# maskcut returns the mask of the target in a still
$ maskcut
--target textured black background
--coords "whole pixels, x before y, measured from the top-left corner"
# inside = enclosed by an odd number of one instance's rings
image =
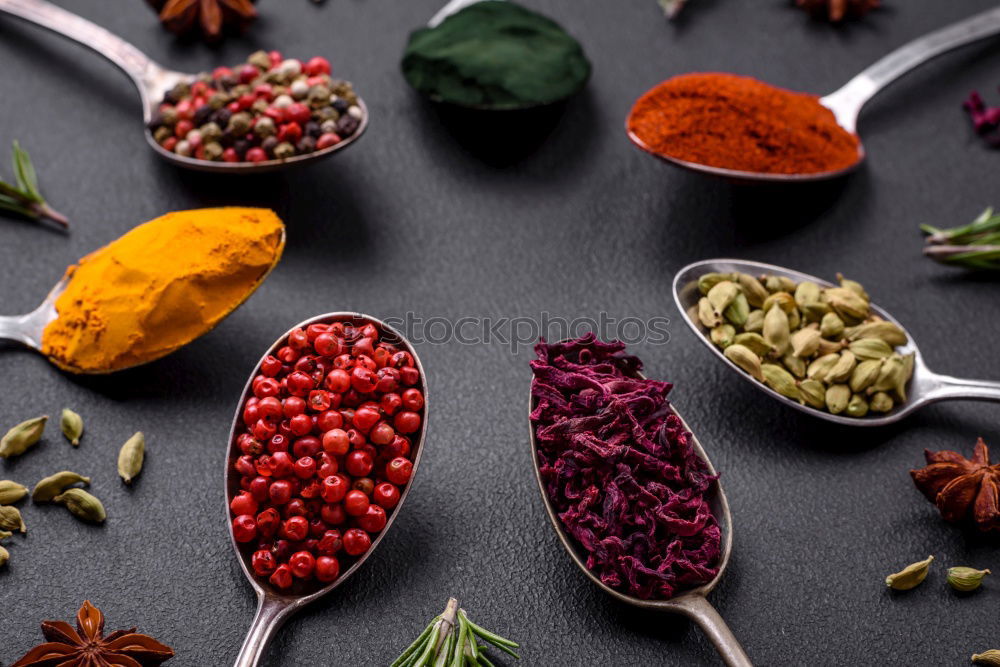
[[[40,640],[39,619],[69,619],[88,597],[107,613],[109,629],[133,624],[177,649],[177,667],[231,664],[252,617],[254,599],[231,553],[223,511],[224,444],[238,393],[261,351],[292,323],[324,311],[358,309],[381,317],[554,316],[670,317],[671,340],[665,345],[636,344],[651,376],[676,382],[673,398],[721,470],[735,520],[734,561],[712,598],[758,665],[965,664],[973,651],[998,646],[1000,583],[963,599],[944,585],[943,566],[963,563],[1000,570],[996,543],[943,523],[907,476],[925,447],[969,450],[979,434],[1000,445],[997,406],[967,403],[935,405],[895,427],[876,431],[839,428],[782,407],[729,373],[683,327],[668,292],[673,273],[691,260],[732,255],[784,264],[829,278],[839,269],[865,282],[878,301],[911,329],[932,368],[960,376],[999,378],[997,282],[937,266],[921,258],[918,223],[959,224],[999,201],[997,173],[1000,157],[974,138],[959,103],[973,87],[993,96],[1000,72],[998,43],[977,45],[930,64],[888,90],[867,108],[860,125],[870,157],[867,167],[844,183],[818,189],[744,190],[677,172],[639,152],[626,141],[621,125],[634,97],[668,75],[693,70],[733,70],[796,89],[826,93],[896,45],[994,4],[985,0],[895,0],[863,22],[837,28],[811,21],[784,1],[694,0],[680,23],[666,24],[652,0],[529,0],[577,34],[595,65],[588,91],[570,104],[543,140],[515,124],[485,121],[461,132],[407,89],[396,66],[408,32],[437,10],[438,0],[279,0],[261,0],[262,19],[247,36],[216,49],[175,42],[141,0],[61,0],[177,69],[192,71],[237,62],[255,48],[284,47],[290,56],[328,55],[337,74],[353,79],[373,113],[369,135],[341,157],[292,173],[245,181],[186,173],[161,162],[144,144],[136,97],[125,77],[92,52],[7,17],[0,17],[0,145],[19,137],[34,157],[51,202],[74,219],[70,236],[28,223],[0,219],[0,313],[32,310],[70,262],[144,221],[169,210],[227,204],[271,205],[288,223],[288,248],[281,264],[250,302],[204,339],[151,366],[100,379],[66,377],[33,352],[0,350],[0,425],[71,405],[86,418],[87,436],[76,451],[53,429],[29,455],[0,464],[0,476],[28,484],[63,467],[89,474],[110,515],[105,527],[82,526],[59,507],[24,506],[29,536],[7,541],[12,562],[0,575],[0,661],[11,662]],[[431,387],[431,424],[423,467],[394,531],[361,571],[334,595],[300,614],[281,632],[267,662],[273,665],[386,665],[454,594],[480,623],[521,641],[526,665],[714,664],[718,659],[698,629],[682,619],[631,610],[603,596],[573,566],[548,525],[531,471],[525,425],[530,349],[454,344],[419,346]],[[148,464],[134,489],[126,489],[114,473],[117,448],[137,428],[148,434]],[[931,552],[941,565],[922,588],[898,597],[884,590],[884,575]]]

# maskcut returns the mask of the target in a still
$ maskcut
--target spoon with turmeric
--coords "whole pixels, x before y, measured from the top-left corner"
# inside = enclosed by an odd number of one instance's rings
[[[59,368],[77,374],[106,374],[154,361],[207,333],[255,292],[280,259],[286,241],[283,222],[269,209],[221,208],[173,212],[139,226],[108,245],[93,252],[69,268],[38,309],[22,316],[0,317],[0,338],[18,342],[40,352]]]
[[[856,130],[858,116],[864,104],[895,80],[920,65],[951,50],[1000,33],[1000,8],[994,8],[923,36],[888,54],[832,93],[822,98],[772,86],[756,79],[729,74],[705,73],[686,74],[666,80],[643,95],[635,104],[625,125],[629,137],[639,148],[684,169],[737,182],[776,183],[823,181],[855,171],[867,156]]]
[[[226,162],[204,160],[183,156],[165,149],[154,138],[149,125],[165,93],[178,84],[194,81],[197,75],[170,70],[155,62],[136,47],[101,27],[77,15],[43,0],[0,0],[0,12],[4,12],[38,25],[78,42],[104,56],[127,74],[139,92],[142,105],[146,141],[153,150],[164,159],[180,167],[200,171],[233,174],[261,173],[316,161],[344,149],[356,141],[367,128],[369,117],[367,108],[361,99],[356,102],[362,113],[357,130],[350,136],[331,146],[311,152],[280,159],[274,159],[257,162]]]

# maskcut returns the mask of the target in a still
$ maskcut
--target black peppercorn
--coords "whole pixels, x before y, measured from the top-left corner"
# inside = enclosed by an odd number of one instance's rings
[[[210,119],[221,127],[228,127],[228,126],[232,113],[229,109],[223,108],[214,112]]]
[[[344,114],[350,106],[349,102],[343,98],[338,98],[331,104],[340,114]]]
[[[239,84],[238,78],[232,74],[224,75],[217,80],[219,87],[224,90],[228,90]]]
[[[349,114],[344,114],[337,122],[337,133],[342,137],[347,137],[353,135],[360,125],[360,121]]]
[[[250,142],[245,139],[238,139],[232,142],[232,146],[240,158],[243,159],[246,152],[251,146]]]
[[[194,114],[193,119],[195,126],[200,126],[209,122],[213,114],[213,110],[211,106],[207,104],[205,104],[197,108]]]
[[[322,131],[319,123],[314,121],[310,121],[305,124],[304,131],[305,135],[314,138],[318,138],[322,135]]]
[[[296,149],[299,154],[310,153],[316,151],[316,139],[311,136],[305,136],[296,144]]]
[[[273,153],[279,142],[276,136],[271,136],[264,139],[261,143],[261,148],[266,152],[268,156],[273,157]]]

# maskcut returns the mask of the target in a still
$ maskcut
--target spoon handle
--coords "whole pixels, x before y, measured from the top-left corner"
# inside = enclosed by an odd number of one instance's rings
[[[150,90],[169,73],[149,58],[136,47],[88,20],[43,0],[0,0],[0,10],[41,26],[85,45],[108,59],[126,73],[133,81],[140,92],[147,121],[150,107]]]
[[[821,100],[825,106],[833,110],[840,125],[850,131],[854,132],[858,115],[863,105],[879,91],[907,72],[929,60],[956,48],[996,34],[1000,31],[1000,8],[994,8],[930,33],[906,44],[881,59],[850,80],[846,85]]]
[[[1000,383],[996,382],[955,378],[949,376],[937,375],[935,378],[937,382],[937,386],[926,393],[926,399],[928,403],[946,400],[964,399],[969,400],[980,400],[1000,402]]]
[[[685,599],[683,607],[686,615],[697,623],[708,637],[725,663],[729,667],[752,667],[752,663],[737,639],[733,634],[722,617],[707,599],[700,595],[693,595]]]
[[[256,667],[259,663],[276,632],[280,627],[294,608],[291,603],[262,593],[259,597],[259,604],[258,609],[235,663],[233,667]]]

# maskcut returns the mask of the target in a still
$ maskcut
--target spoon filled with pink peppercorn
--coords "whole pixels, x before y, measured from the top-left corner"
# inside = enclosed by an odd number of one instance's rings
[[[398,332],[379,320],[363,314],[342,312],[319,315],[295,326],[274,343],[253,370],[238,404],[230,435],[225,478],[229,532],[244,573],[258,595],[259,608],[235,665],[239,667],[257,666],[278,629],[297,610],[327,594],[353,575],[381,542],[407,496],[422,453],[426,430],[426,381],[424,371],[411,345]]]
[[[235,174],[260,173],[314,161],[344,149],[362,136],[368,125],[368,110],[348,82],[331,79],[329,62],[319,57],[304,62],[283,58],[279,52],[259,52],[234,69],[220,67],[210,74],[196,75],[169,70],[150,59],[136,47],[90,21],[43,0],[0,0],[0,10],[41,26],[90,47],[123,70],[136,86],[142,103],[146,141],[159,156],[180,167],[201,171]]]

